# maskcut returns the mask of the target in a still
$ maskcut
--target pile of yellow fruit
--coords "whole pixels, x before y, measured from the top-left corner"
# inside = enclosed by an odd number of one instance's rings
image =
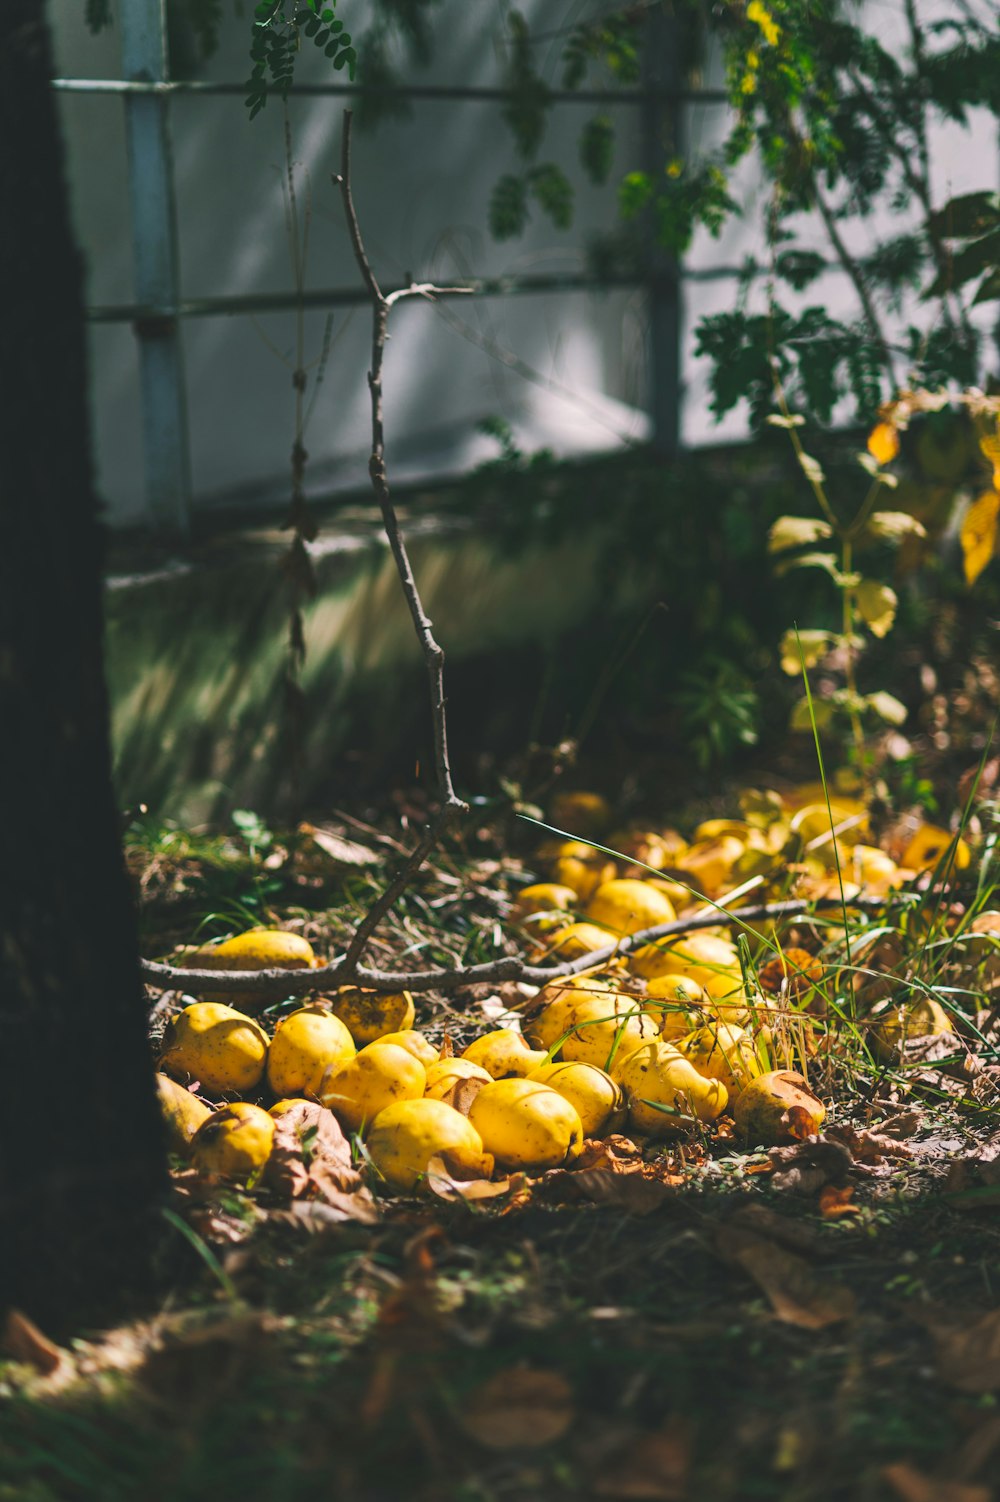
[[[344,988],[283,1016],[271,1035],[218,994],[190,1004],[171,1023],[164,1038],[158,1087],[174,1145],[204,1171],[247,1180],[260,1172],[271,1150],[276,1118],[298,1100],[328,1106],[346,1132],[363,1138],[365,1156],[389,1190],[412,1191],[439,1154],[460,1174],[488,1177],[495,1169],[536,1173],[573,1163],[585,1141],[623,1130],[646,1139],[665,1138],[684,1125],[714,1122],[728,1109],[749,1144],[780,1141],[793,1107],[797,1132],[820,1129],[826,1110],[792,1065],[805,1066],[810,1052],[808,1008],[823,971],[810,954],[794,950],[765,968],[783,971],[765,996],[744,974],[737,949],[724,927],[659,938],[546,987],[532,999],[521,1025],[488,1030],[455,1058],[415,1030],[413,998]],[[717,900],[753,875],[793,862],[803,879],[819,885],[839,863],[849,899],[862,887],[882,891],[936,859],[949,837],[927,826],[914,831],[900,861],[865,843],[864,806],[843,797],[832,802],[835,832],[814,788],[792,798],[749,793],[740,820],[708,820],[688,843],[673,830],[628,830],[606,836],[615,858],[576,838],[551,841],[539,853],[551,880],[522,889],[513,901],[512,918],[556,961],[616,947],[620,940]],[[304,938],[278,930],[254,930],[191,957],[203,969],[311,968],[318,963]],[[553,820],[589,834],[604,833],[611,811],[595,794],[569,794],[553,810]],[[946,1031],[948,1018],[937,1014],[914,1019],[921,1030]],[[890,1049],[892,1028],[908,1025],[895,1014],[879,1022]],[[970,854],[960,843],[953,859],[964,866]]]

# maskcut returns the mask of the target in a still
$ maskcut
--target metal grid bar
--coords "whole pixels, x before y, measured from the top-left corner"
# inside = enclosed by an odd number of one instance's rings
[[[422,100],[464,100],[488,102],[507,102],[516,97],[515,91],[501,87],[422,85],[368,87],[356,84],[329,83],[293,84],[288,91],[291,97],[367,97]],[[63,92],[118,95],[139,94],[168,95],[247,95],[246,82],[201,80],[97,79],[55,79],[52,86]],[[713,105],[728,103],[728,93],[721,89],[677,89],[641,90],[549,90],[546,97],[550,103],[613,104],[642,106],[652,100]]]

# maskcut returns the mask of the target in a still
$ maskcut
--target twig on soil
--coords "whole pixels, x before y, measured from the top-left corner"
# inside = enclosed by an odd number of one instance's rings
[[[647,928],[606,947],[555,965],[531,964],[513,955],[472,966],[411,972],[373,970],[348,961],[350,948],[340,960],[312,970],[266,970],[247,972],[184,969],[149,961],[141,962],[146,984],[156,988],[210,989],[216,992],[251,992],[266,997],[289,997],[344,984],[358,984],[380,992],[437,990],[444,993],[475,984],[520,981],[539,986],[595,968],[651,942],[709,928],[841,908],[841,897],[789,899],[727,911],[716,909]],[[850,898],[850,907],[875,912],[925,899],[929,892],[901,892],[886,896]],[[431,834],[430,829],[384,895],[395,900],[426,853],[422,848]],[[369,924],[374,927],[369,913],[357,931]]]

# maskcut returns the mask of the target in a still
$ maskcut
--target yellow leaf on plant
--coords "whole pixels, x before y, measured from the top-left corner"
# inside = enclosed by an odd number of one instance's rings
[[[986,436],[980,439],[979,446],[984,457],[993,467],[993,486],[995,491],[1000,491],[1000,421],[998,421],[996,436]]]
[[[867,439],[867,449],[879,465],[890,464],[899,454],[899,437],[894,423],[880,422],[872,430]]]
[[[762,34],[769,45],[776,46],[780,39],[780,29],[767,9],[759,0],[750,0],[746,13],[747,19],[757,24]]]
[[[893,625],[898,601],[896,593],[888,586],[873,580],[862,580],[854,589],[854,598],[859,613],[876,638],[884,638]]]
[[[1000,493],[995,489],[983,493],[972,503],[962,524],[960,535],[967,584],[972,586],[994,555],[996,543],[997,519],[1000,512]]]

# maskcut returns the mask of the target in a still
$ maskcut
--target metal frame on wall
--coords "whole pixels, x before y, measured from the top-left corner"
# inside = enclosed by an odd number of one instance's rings
[[[177,95],[245,95],[243,82],[171,80],[167,52],[165,0],[121,0],[122,75],[120,79],[55,79],[54,88],[71,94],[122,96],[129,166],[128,195],[135,273],[135,301],[126,304],[89,306],[86,315],[95,323],[131,323],[138,344],[146,503],[152,529],[181,540],[190,534],[192,497],[181,324],[184,319],[267,312],[298,307],[329,309],[367,302],[367,290],[356,286],[187,300],[182,296],[178,252],[169,102]],[[470,282],[477,293],[502,296],[644,287],[647,293],[650,329],[649,405],[654,449],[667,457],[679,449],[681,393],[681,282],[686,279],[714,279],[738,275],[747,269],[719,266],[694,273],[657,248],[651,231],[642,277],[599,278],[582,275],[500,277]],[[644,158],[650,168],[662,161],[665,142],[676,155],[682,146],[684,105],[728,102],[725,90],[681,88],[668,16],[654,10],[641,87],[633,90],[550,90],[552,103],[629,104],[639,109]],[[500,103],[513,97],[509,89],[418,85],[383,90],[411,101],[450,99]],[[351,98],[362,93],[362,86],[332,82],[291,85],[290,95]]]

